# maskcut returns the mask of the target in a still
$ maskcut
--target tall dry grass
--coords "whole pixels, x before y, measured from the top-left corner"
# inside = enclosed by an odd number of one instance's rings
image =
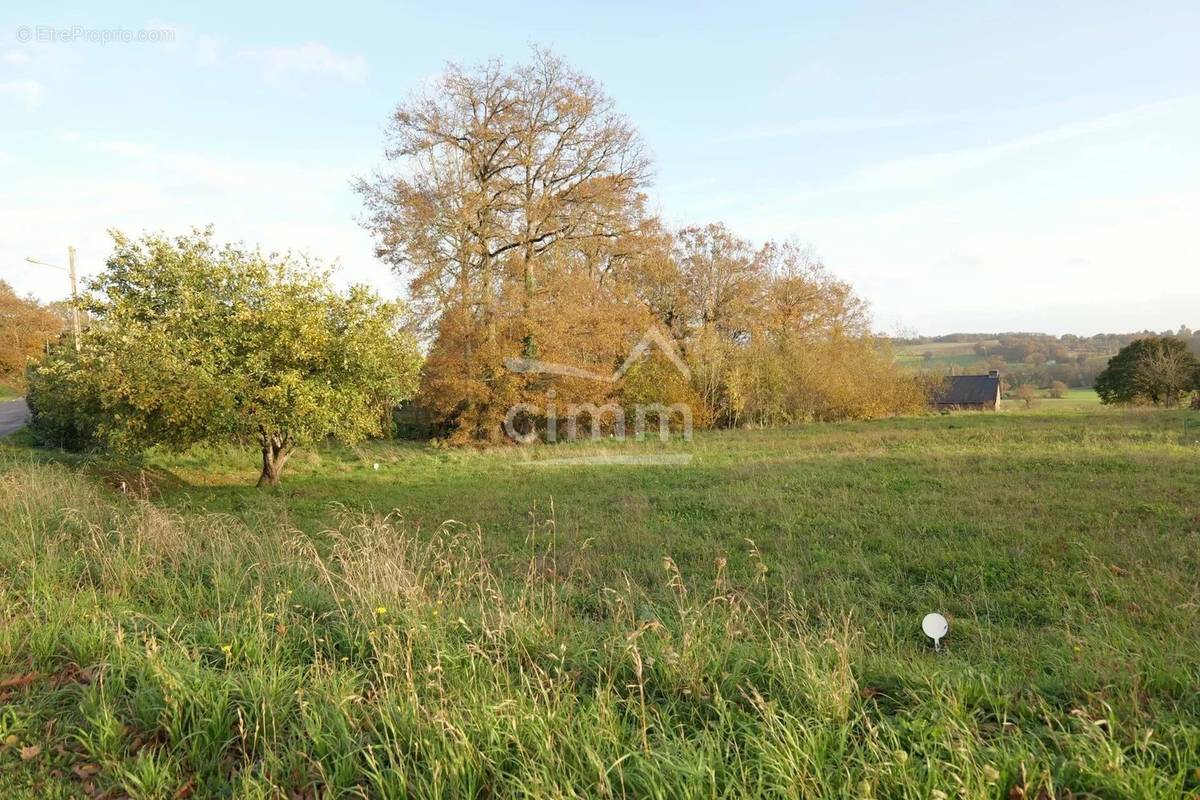
[[[1148,732],[1093,707],[1064,710],[1050,699],[1010,692],[981,675],[943,674],[932,655],[918,665],[871,645],[852,618],[826,615],[767,585],[767,563],[745,585],[732,585],[718,562],[713,583],[691,586],[665,557],[661,587],[595,586],[579,561],[559,558],[553,519],[533,524],[524,550],[502,560],[488,559],[480,530],[457,522],[420,536],[397,518],[340,510],[336,524],[316,538],[291,530],[284,520],[173,513],[146,501],[120,498],[63,467],[10,462],[0,473],[0,667],[11,680],[0,715],[0,739],[7,740],[0,786],[16,797],[40,780],[59,780],[65,790],[140,797],[848,797],[1177,796],[1196,784],[1200,729],[1193,719],[1168,719]],[[890,659],[894,682],[869,685],[860,677]],[[17,754],[30,746],[42,751],[25,762]]]

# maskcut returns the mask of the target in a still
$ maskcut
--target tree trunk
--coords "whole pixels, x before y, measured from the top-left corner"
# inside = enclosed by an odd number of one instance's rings
[[[262,462],[262,471],[256,487],[272,486],[277,484],[282,473],[283,468],[291,452],[291,448],[286,436],[271,435],[263,434],[261,438]]]

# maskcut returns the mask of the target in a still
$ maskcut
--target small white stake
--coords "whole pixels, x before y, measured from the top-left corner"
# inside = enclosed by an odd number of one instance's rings
[[[948,623],[944,616],[939,613],[934,612],[926,615],[922,621],[922,629],[924,633],[934,641],[935,651],[940,651],[940,639],[944,637],[948,631]]]

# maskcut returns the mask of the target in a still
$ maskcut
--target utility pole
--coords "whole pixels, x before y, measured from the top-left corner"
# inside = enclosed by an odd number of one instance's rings
[[[71,284],[71,306],[74,343],[76,351],[79,352],[80,348],[80,335],[81,335],[78,304],[76,262],[76,251],[73,245],[68,245],[69,267],[69,272]]]
[[[74,344],[77,354],[80,350],[80,338],[81,334],[79,317],[76,264],[76,251],[74,245],[68,245],[68,252],[69,268],[65,269],[58,265],[51,264],[29,257],[25,258],[27,262],[65,271],[69,273],[71,285],[71,319]]]

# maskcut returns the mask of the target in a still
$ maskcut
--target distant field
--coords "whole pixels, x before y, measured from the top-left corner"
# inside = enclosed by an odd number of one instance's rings
[[[974,352],[975,343],[940,342],[936,343],[897,346],[895,350],[896,361],[903,366],[914,369],[928,368],[969,367],[985,359]],[[924,357],[925,352],[933,353],[933,358],[927,362]],[[997,345],[999,340],[990,340],[983,343],[987,345]]]
[[[129,467],[44,453],[15,442],[0,450],[0,737],[0,797],[74,797],[86,791],[140,797],[566,797],[1182,797],[1200,791],[1200,495],[1200,451],[1179,439],[1187,411],[1110,410],[1073,396],[1028,410],[698,434],[694,443],[600,443],[479,452],[386,442],[298,454],[278,490],[256,491],[254,453],[229,449],[150,458],[145,482]],[[554,457],[691,454],[688,466],[535,466]],[[944,654],[934,654],[918,623],[932,609],[951,619]]]
[[[980,356],[974,352],[975,342],[959,343],[953,342],[923,344],[901,345],[894,347],[895,362],[901,366],[914,371],[923,369],[940,370],[956,369],[961,370],[977,367],[987,360],[985,356]],[[982,343],[990,347],[998,346],[999,340],[988,340]],[[1089,352],[1089,358],[1103,358],[1101,354]],[[924,353],[930,353],[933,357],[926,361]],[[1022,365],[1013,364],[1014,368]]]

